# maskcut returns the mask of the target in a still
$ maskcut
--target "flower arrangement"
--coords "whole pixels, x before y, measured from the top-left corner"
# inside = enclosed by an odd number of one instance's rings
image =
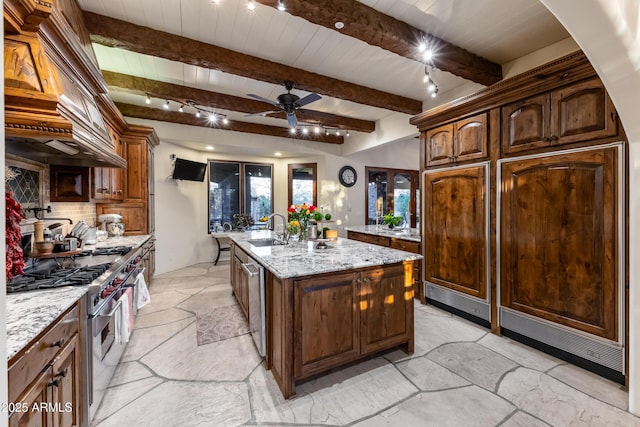
[[[317,207],[313,205],[308,205],[305,203],[297,205],[292,205],[287,209],[289,216],[289,226],[291,227],[293,221],[297,222],[297,227],[299,227],[299,232],[301,233],[306,232],[309,220],[311,219],[313,213],[317,212]]]

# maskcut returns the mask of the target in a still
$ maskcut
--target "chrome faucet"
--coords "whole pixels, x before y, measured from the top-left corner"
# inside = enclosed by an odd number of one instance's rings
[[[281,217],[283,224],[283,235],[279,239],[276,232],[276,235],[275,241],[284,244],[288,243],[289,236],[286,218],[281,214],[277,213],[273,213],[268,216],[267,224],[267,228],[271,230],[275,230],[275,222],[274,217]]]

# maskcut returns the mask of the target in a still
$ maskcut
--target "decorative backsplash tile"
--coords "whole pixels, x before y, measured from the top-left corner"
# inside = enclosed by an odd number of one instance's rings
[[[36,207],[40,205],[40,172],[32,170],[25,169],[18,167],[10,167],[12,171],[16,172],[16,176],[6,183],[14,194],[14,198],[20,203],[23,208]]]

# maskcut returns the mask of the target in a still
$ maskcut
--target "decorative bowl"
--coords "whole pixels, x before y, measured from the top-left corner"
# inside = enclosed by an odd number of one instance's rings
[[[43,241],[39,242],[35,242],[36,249],[39,254],[47,254],[52,253],[55,244],[54,241]]]

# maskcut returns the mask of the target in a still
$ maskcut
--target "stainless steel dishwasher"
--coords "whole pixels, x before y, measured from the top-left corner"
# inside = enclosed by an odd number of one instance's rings
[[[249,317],[249,322],[250,332],[261,357],[266,356],[266,339],[265,304],[265,291],[264,268],[256,261],[253,258],[249,257],[247,262],[242,264],[242,268],[244,271],[248,281]]]

